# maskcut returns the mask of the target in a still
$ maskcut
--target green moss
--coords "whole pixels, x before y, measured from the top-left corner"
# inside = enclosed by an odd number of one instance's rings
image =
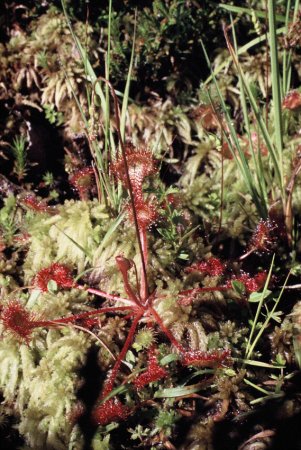
[[[25,436],[27,441],[35,449],[49,448],[61,449],[66,448],[73,428],[71,416],[76,400],[76,393],[79,383],[77,372],[84,363],[87,350],[90,344],[87,335],[65,327],[62,331],[49,330],[46,337],[46,347],[39,360],[33,360],[32,352],[23,348],[22,353],[22,374],[17,402],[21,418],[19,429],[20,433]],[[55,338],[51,337],[55,332]]]

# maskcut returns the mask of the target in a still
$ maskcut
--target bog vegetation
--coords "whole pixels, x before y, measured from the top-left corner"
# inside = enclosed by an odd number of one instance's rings
[[[300,419],[301,311],[301,235],[300,40],[301,20],[299,0],[204,1],[182,0],[75,2],[65,0],[50,2],[7,2],[1,16],[0,73],[1,147],[0,204],[0,432],[5,448],[64,450],[166,449],[171,450],[280,449],[288,445],[288,434],[293,438],[290,450],[301,449]]]

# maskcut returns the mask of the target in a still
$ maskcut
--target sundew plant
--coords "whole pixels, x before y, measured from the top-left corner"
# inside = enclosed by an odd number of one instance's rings
[[[289,423],[297,450],[301,437],[295,425],[301,409],[298,379],[301,359],[299,282],[300,272],[300,124],[301,96],[298,85],[300,66],[298,59],[300,18],[299,2],[251,1],[245,4],[204,2],[209,24],[223,34],[224,50],[219,49],[220,39],[213,37],[214,52],[204,34],[197,37],[197,50],[206,74],[197,86],[190,71],[182,70],[179,60],[192,64],[194,45],[190,40],[186,48],[179,36],[195,35],[196,25],[186,8],[195,8],[200,21],[202,7],[198,2],[168,0],[133,6],[129,0],[123,7],[110,0],[98,16],[100,25],[92,23],[97,15],[92,5],[65,1],[42,12],[39,6],[32,6],[35,15],[29,36],[24,30],[8,34],[0,55],[14,84],[3,93],[4,109],[10,108],[3,136],[3,158],[7,167],[0,175],[1,208],[0,213],[0,421],[3,426],[3,441],[9,448],[62,450],[175,449],[222,449],[281,448],[284,439],[280,421]],[[59,169],[39,174],[37,158],[48,163],[40,140],[34,148],[34,130],[44,129],[45,119],[53,134],[59,129],[64,157],[56,159]],[[139,90],[140,72],[152,74],[143,93]],[[173,76],[163,76],[167,54],[174,69]],[[161,73],[165,93],[154,91]],[[138,64],[143,61],[156,66],[143,69]],[[154,38],[152,45],[144,40],[150,33]],[[243,31],[249,40],[240,47]],[[36,36],[45,37],[43,50]],[[85,10],[86,18],[81,22],[77,16]],[[23,57],[16,55],[18,46],[23,49]],[[172,29],[180,34],[172,42]],[[125,59],[128,68],[121,81]],[[7,96],[15,97],[12,108]],[[33,54],[33,65],[25,55]],[[145,25],[152,23],[147,35]]]

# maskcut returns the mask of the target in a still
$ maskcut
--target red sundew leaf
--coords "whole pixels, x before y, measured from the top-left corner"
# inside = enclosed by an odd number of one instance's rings
[[[22,200],[22,203],[29,208],[37,212],[47,212],[49,211],[49,207],[48,206],[45,202],[41,201],[38,200],[35,195],[31,194],[27,194]]]
[[[225,267],[223,263],[219,259],[215,257],[212,257],[208,259],[208,260],[193,264],[192,266],[185,269],[185,272],[189,273],[194,272],[200,272],[210,276],[216,276],[221,275],[224,273]]]
[[[157,360],[154,349],[150,349],[149,353],[148,364],[147,370],[136,378],[133,382],[137,389],[141,389],[146,385],[159,380],[168,376],[168,371],[161,366],[160,366]]]
[[[229,360],[230,356],[230,350],[217,350],[206,352],[191,350],[193,351],[186,351],[182,356],[182,365],[191,365],[201,367],[218,367],[225,364]]]
[[[156,199],[152,197],[145,200],[142,197],[134,195],[134,199],[137,218],[138,226],[140,230],[145,230],[155,223],[158,217],[157,209],[158,205]],[[127,211],[129,219],[133,224],[134,221],[132,205],[128,205]]]
[[[291,110],[295,110],[301,107],[301,93],[295,90],[291,91],[284,97],[282,104],[282,108],[285,109]]]
[[[34,279],[34,285],[38,288],[43,292],[48,292],[48,284],[51,279],[56,282],[58,286],[65,288],[72,288],[75,284],[71,274],[71,270],[66,266],[58,263],[55,263],[47,268],[40,270],[37,274]]]
[[[33,315],[27,310],[24,307],[21,303],[16,300],[12,300],[6,305],[3,308],[0,315],[0,320],[2,321],[5,330],[11,333],[20,340],[25,340],[27,343],[31,334],[33,330],[37,325]]]
[[[247,273],[242,273],[241,275],[234,277],[230,280],[228,282],[226,286],[229,288],[233,288],[232,284],[234,280],[235,281],[242,283],[245,287],[247,293],[255,292],[262,288],[264,285],[267,277],[267,273],[265,272],[258,272],[254,277],[250,277]]]
[[[136,148],[132,145],[128,144],[125,149],[128,167],[129,175],[130,180],[132,184],[133,190],[140,192],[141,188],[144,178],[153,174],[157,172],[157,168],[156,163],[151,151],[144,147]],[[112,165],[111,163],[111,170],[117,179],[121,181],[126,188],[128,188],[127,184],[127,175],[123,157],[121,154]]]
[[[276,227],[275,223],[270,220],[260,220],[251,239],[250,244],[251,248],[258,252],[268,252],[275,240],[275,235],[273,235],[273,231],[274,231]]]
[[[95,423],[103,426],[108,424],[114,421],[119,421],[126,420],[131,413],[130,408],[122,404],[121,401],[116,398],[111,398],[95,408],[92,414],[92,418]]]
[[[87,193],[91,186],[93,181],[94,171],[92,167],[87,167],[78,171],[70,178],[70,182],[75,188],[81,196]]]

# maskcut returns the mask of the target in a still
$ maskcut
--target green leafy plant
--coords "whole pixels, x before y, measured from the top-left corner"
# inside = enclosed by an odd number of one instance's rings
[[[14,168],[13,170],[18,180],[19,181],[23,180],[26,174],[26,152],[27,140],[24,136],[20,135],[15,137],[11,146],[10,147],[13,154],[14,160]]]
[[[48,120],[50,124],[59,126],[63,124],[64,122],[64,117],[63,113],[59,112],[55,110],[55,105],[53,104],[46,104],[44,105],[45,115],[46,119]]]
[[[18,225],[16,219],[17,214],[16,207],[16,198],[12,195],[5,200],[4,205],[0,210],[0,229],[2,238],[6,243],[11,244],[12,240],[18,229]]]

